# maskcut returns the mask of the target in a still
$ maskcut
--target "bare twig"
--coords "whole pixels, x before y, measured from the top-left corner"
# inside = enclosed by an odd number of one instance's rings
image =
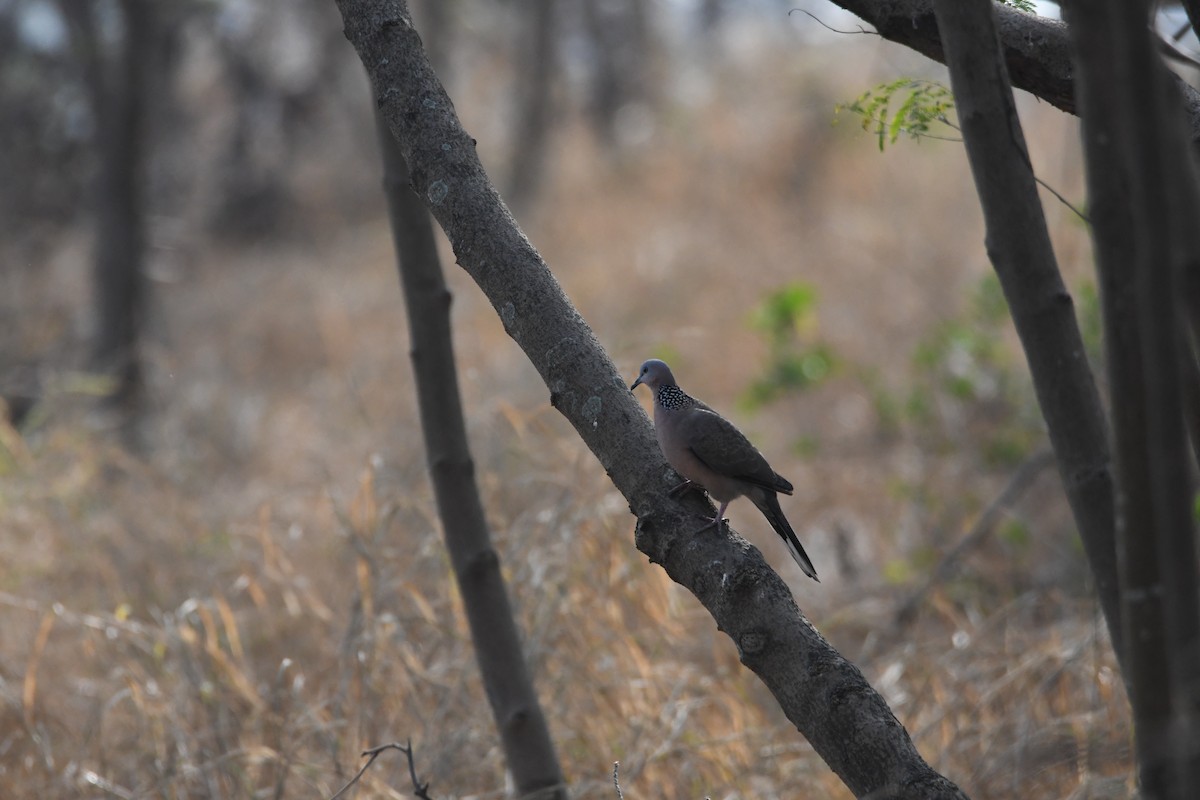
[[[614,786],[618,800],[625,800],[619,783],[619,770],[620,762],[615,760],[613,764],[612,777]]]
[[[1065,198],[1062,194],[1040,178],[1035,175],[1034,180],[1041,186],[1052,194],[1064,205],[1071,211],[1078,216],[1081,221],[1087,224],[1091,224],[1088,216]]]
[[[423,800],[432,800],[428,794],[429,784],[420,782],[416,773],[411,738],[406,745],[402,745],[397,742],[377,746],[363,751],[361,756],[369,757],[367,761],[350,780],[347,784],[328,799],[336,800],[357,783],[378,757],[384,752],[390,749],[398,750],[404,753],[407,759],[410,776],[414,791],[414,796]]]
[[[1070,202],[1058,191],[1035,174],[1033,176],[1034,181],[1055,196],[1058,200],[1078,217],[1083,222],[1090,225],[1090,220],[1086,214]],[[953,129],[961,132],[960,128],[943,116],[940,120],[949,127]],[[950,141],[963,141],[960,139],[946,139]],[[937,137],[927,137],[930,138],[939,138]]]
[[[799,12],[807,15],[823,27],[832,32],[845,35],[854,35],[858,34],[865,35],[880,35],[875,31],[869,31],[859,25],[857,31],[849,30],[841,30],[834,28],[823,21],[808,10],[796,8],[798,9],[791,9],[788,13],[789,16],[794,13]]]
[[[1045,468],[1054,463],[1054,454],[1049,450],[1041,450],[1028,458],[1018,467],[1000,494],[988,505],[967,534],[962,537],[944,556],[921,585],[911,593],[895,614],[896,625],[907,625],[915,619],[917,609],[928,592],[936,585],[944,582],[953,572],[962,556],[981,543],[1002,515],[1035,480]]]

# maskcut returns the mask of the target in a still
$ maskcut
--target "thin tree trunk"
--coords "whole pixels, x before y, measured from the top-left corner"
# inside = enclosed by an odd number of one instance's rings
[[[459,0],[421,0],[417,16],[422,23],[421,30],[425,31],[425,42],[428,56],[435,71],[444,85],[451,85],[453,81],[452,71],[454,43],[456,32],[454,16]]]
[[[648,6],[640,0],[583,0],[583,16],[592,51],[591,95],[589,109],[593,126],[602,144],[615,151],[621,145],[620,112],[628,104],[645,99],[650,40]]]
[[[529,40],[523,48],[521,60],[523,67],[517,89],[517,109],[506,194],[510,205],[518,215],[531,207],[542,186],[549,154],[547,148],[553,126],[553,78],[558,72],[556,11],[558,0],[527,0],[526,5],[532,6],[527,13]]]
[[[1092,372],[1088,365],[1071,298],[1062,281],[1051,244],[1001,50],[991,0],[933,0],[966,149],[985,219],[987,252],[1003,288],[1030,369],[1037,397],[1057,459],[1062,480],[1096,582],[1097,592],[1119,662],[1125,658],[1122,636],[1114,515],[1114,499],[1107,426]]]
[[[94,189],[95,239],[93,261],[93,305],[96,315],[91,361],[96,369],[115,378],[116,385],[106,402],[128,414],[135,412],[140,399],[142,383],[138,347],[145,307],[143,177],[145,100],[154,11],[146,0],[122,0],[119,6],[124,31],[115,55],[106,59],[99,36],[97,12],[87,0],[63,0],[62,7],[80,55],[96,123],[95,144],[98,166]]]
[[[639,520],[634,538],[638,548],[699,599],[738,648],[740,659],[764,681],[788,717],[857,797],[930,799],[966,797],[960,789],[924,762],[901,724],[855,666],[844,659],[801,614],[786,584],[765,564],[759,552],[732,533],[693,534],[711,515],[711,506],[694,496],[677,503],[667,493],[679,481],[664,462],[648,418],[600,344],[506,209],[481,166],[474,145],[429,66],[403,0],[337,0],[347,35],[370,74],[375,100],[399,142],[416,189],[446,233],[458,261],[489,298],[510,336],[520,345],[549,388],[551,404],[565,416],[600,462]]]
[[[409,322],[411,351],[428,462],[447,546],[469,624],[477,661],[518,797],[567,798],[565,782],[527,666],[497,555],[493,546],[475,480],[459,392],[451,334],[450,293],[443,278],[429,213],[411,187],[406,164],[386,122],[377,116],[378,133],[384,164],[384,187]]]
[[[1153,532],[1150,475],[1145,440],[1148,413],[1136,281],[1137,248],[1130,174],[1120,117],[1125,112],[1125,99],[1113,88],[1121,84],[1120,66],[1113,50],[1115,21],[1110,9],[1082,14],[1074,7],[1069,15],[1078,65],[1077,89],[1087,170],[1089,207],[1102,306],[1112,414],[1117,477],[1116,516],[1121,572],[1123,625],[1131,639],[1122,663],[1134,713],[1141,788],[1150,797],[1161,797],[1166,785],[1166,761],[1155,756],[1169,741],[1170,685],[1161,593],[1148,590],[1160,583]]]
[[[1119,125],[1122,160],[1130,177],[1136,251],[1134,284],[1144,380],[1145,425],[1131,434],[1146,472],[1136,478],[1149,493],[1142,501],[1144,517],[1128,516],[1123,551],[1132,562],[1126,569],[1126,604],[1130,608],[1151,594],[1163,617],[1157,620],[1136,619],[1139,626],[1127,629],[1128,638],[1161,637],[1163,651],[1145,656],[1162,658],[1165,663],[1151,665],[1151,677],[1160,682],[1165,667],[1168,683],[1134,686],[1142,697],[1141,708],[1135,695],[1134,711],[1144,791],[1149,797],[1193,798],[1200,789],[1200,747],[1195,686],[1200,678],[1200,597],[1197,593],[1195,533],[1191,517],[1191,495],[1179,376],[1180,317],[1176,291],[1184,266],[1196,268],[1198,255],[1188,244],[1196,222],[1195,175],[1164,68],[1157,58],[1149,31],[1149,6],[1137,0],[1099,4],[1109,22],[1111,52],[1107,55],[1117,66],[1113,90],[1123,111]]]

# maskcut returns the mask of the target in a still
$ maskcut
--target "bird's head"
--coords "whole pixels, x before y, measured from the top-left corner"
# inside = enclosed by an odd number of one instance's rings
[[[642,364],[637,378],[631,386],[631,390],[640,385],[647,385],[655,394],[661,386],[675,386],[676,382],[668,365],[663,361],[656,359],[649,359]]]

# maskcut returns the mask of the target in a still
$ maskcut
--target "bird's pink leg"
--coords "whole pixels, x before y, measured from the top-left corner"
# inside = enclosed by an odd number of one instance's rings
[[[712,527],[716,526],[719,532],[721,526],[724,522],[724,513],[731,501],[726,501],[721,503],[715,517],[702,527],[696,531],[697,534],[707,530]]]

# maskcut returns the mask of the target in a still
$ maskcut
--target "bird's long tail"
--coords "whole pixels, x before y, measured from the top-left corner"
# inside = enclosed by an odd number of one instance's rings
[[[783,513],[775,493],[765,491],[750,497],[777,533],[785,542],[793,558],[805,574],[819,582],[815,568]]]

